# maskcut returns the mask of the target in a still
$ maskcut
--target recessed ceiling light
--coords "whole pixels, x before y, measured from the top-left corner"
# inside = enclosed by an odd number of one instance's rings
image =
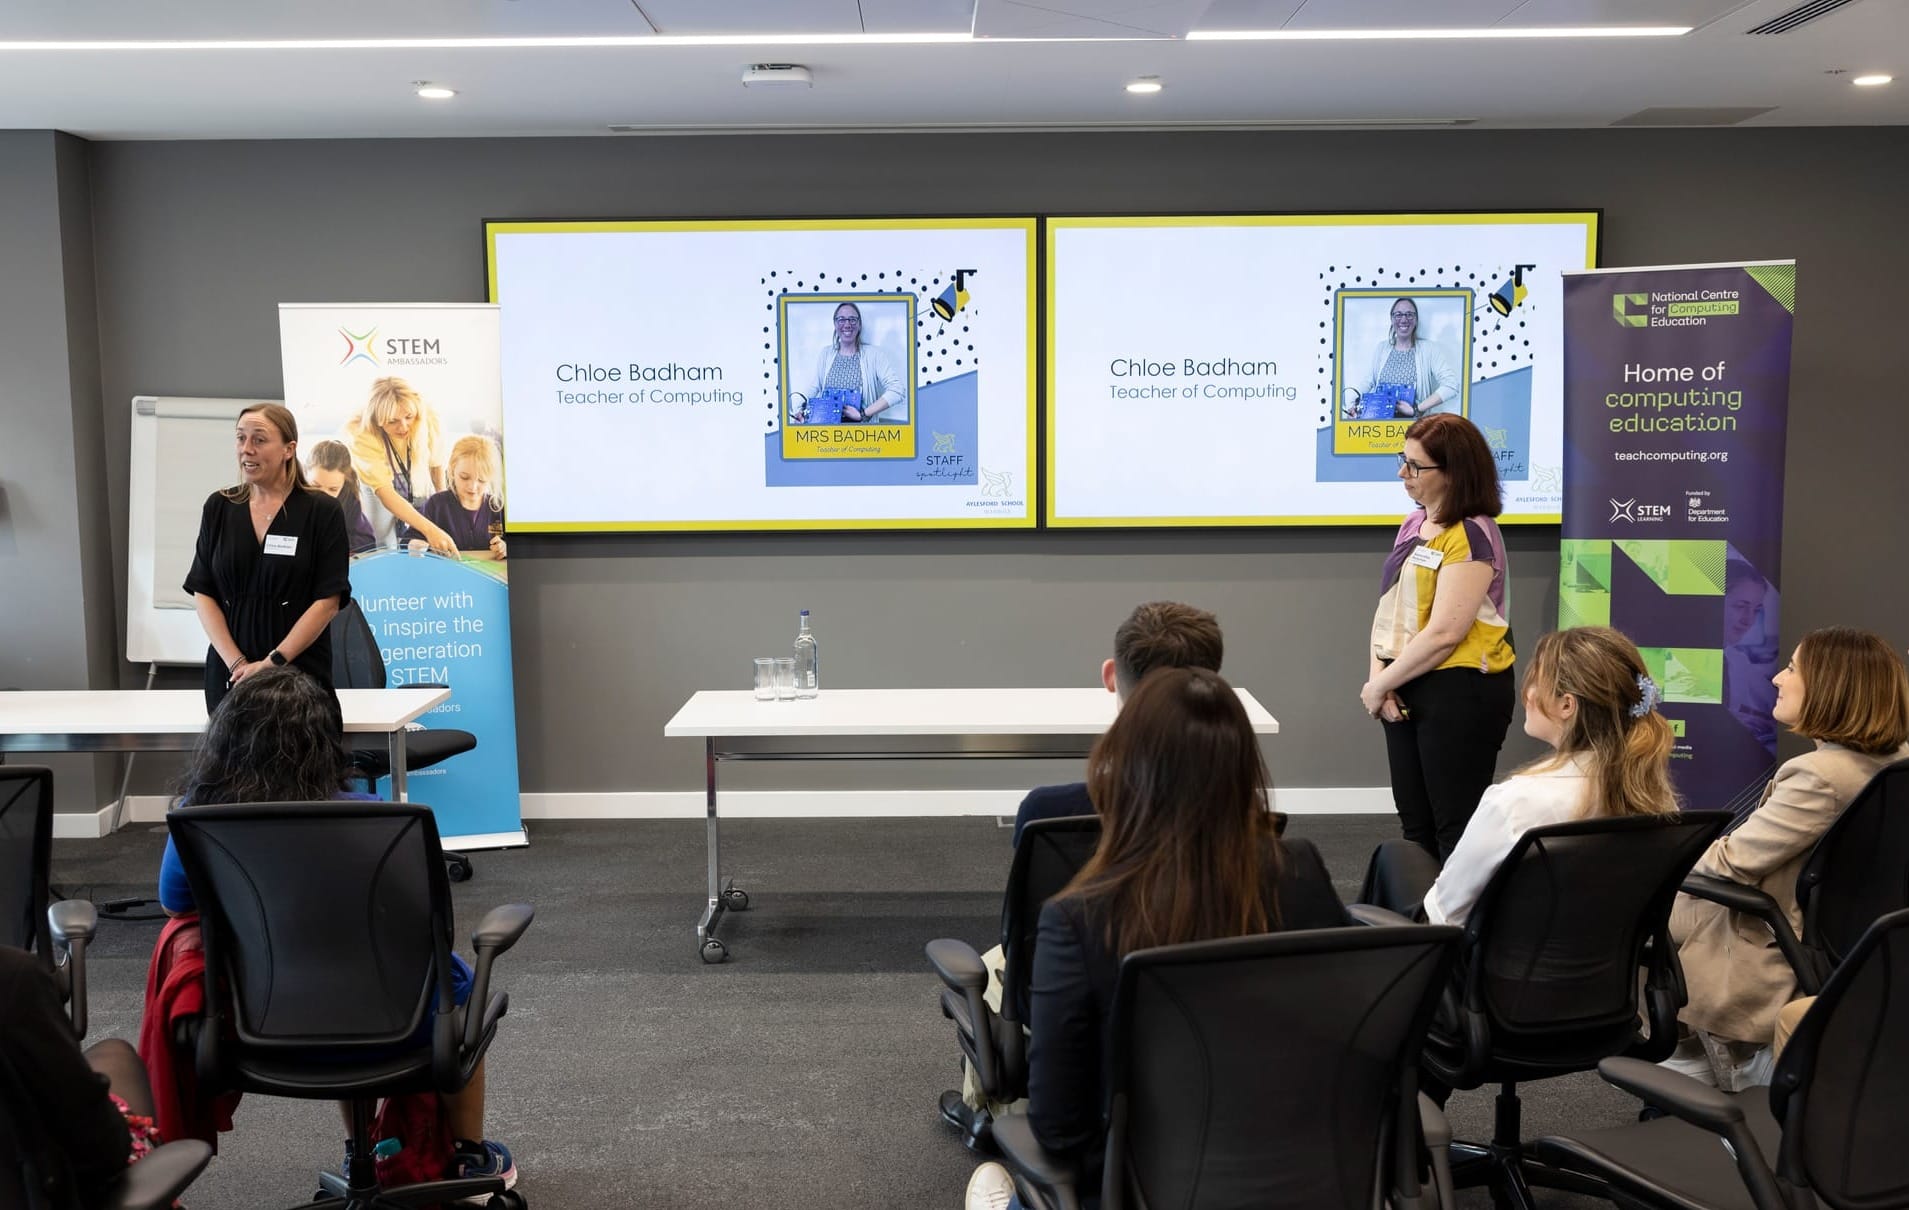
[[[1692,26],[1593,26],[1589,27],[1507,27],[1451,28],[1214,30],[1192,30],[1185,36],[1188,41],[1275,41],[1454,40],[1672,37],[1688,34]]]
[[[1893,76],[1886,74],[1869,74],[1855,77],[1852,82],[1855,86],[1864,87],[1872,87],[1885,85],[1892,82]]]
[[[417,82],[415,86],[416,95],[425,99],[440,100],[449,99],[457,95],[456,91],[450,88],[425,82]]]
[[[1125,85],[1125,91],[1131,94],[1143,95],[1156,94],[1164,89],[1157,76],[1142,76]]]

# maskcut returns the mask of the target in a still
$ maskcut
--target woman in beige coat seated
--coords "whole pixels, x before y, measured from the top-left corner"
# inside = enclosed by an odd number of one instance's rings
[[[1782,906],[1795,930],[1803,929],[1795,892],[1798,876],[1814,844],[1881,767],[1909,755],[1909,677],[1897,653],[1879,636],[1855,628],[1833,627],[1810,632],[1799,643],[1788,665],[1773,678],[1778,694],[1773,713],[1777,722],[1816,743],[1815,750],[1784,763],[1766,787],[1758,807],[1732,831],[1714,842],[1692,870],[1760,889]],[[1667,1065],[1732,1091],[1770,1082],[1771,1047],[1778,1011],[1798,993],[1794,975],[1765,924],[1714,903],[1680,894],[1670,921],[1690,996],[1679,1020],[1692,1031]]]

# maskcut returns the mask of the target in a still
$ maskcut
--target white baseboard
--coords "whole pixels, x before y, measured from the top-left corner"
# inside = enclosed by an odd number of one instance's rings
[[[1025,791],[1014,790],[832,791],[726,791],[720,798],[723,818],[837,818],[1013,816]],[[523,820],[608,819],[646,820],[699,819],[705,815],[705,795],[700,791],[636,791],[588,793],[524,793],[520,800]],[[1350,814],[1389,814],[1394,810],[1390,790],[1382,787],[1279,788],[1272,795],[1274,808],[1295,815]],[[104,836],[114,808],[110,804],[94,812],[55,814],[55,838],[92,838]],[[129,796],[125,823],[161,823],[172,800],[164,795]],[[477,848],[524,843],[517,832],[494,837],[464,838],[461,842]]]

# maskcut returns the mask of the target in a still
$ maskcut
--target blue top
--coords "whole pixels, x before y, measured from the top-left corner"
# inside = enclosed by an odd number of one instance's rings
[[[1037,787],[1029,791],[1018,808],[1012,840],[1017,846],[1024,827],[1034,820],[1094,815],[1095,810],[1084,783],[1077,782],[1063,785]]]
[[[182,914],[196,910],[196,902],[183,866],[178,857],[172,838],[168,836],[159,876],[159,902],[167,912]],[[472,987],[473,971],[465,960],[456,953],[451,953],[453,1002],[461,1006],[467,1001]],[[358,792],[342,791],[333,796],[333,800],[377,802],[383,801],[375,795]]]

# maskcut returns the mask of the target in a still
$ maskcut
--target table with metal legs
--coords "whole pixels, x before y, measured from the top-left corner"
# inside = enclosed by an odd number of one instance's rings
[[[748,909],[750,894],[723,875],[720,856],[719,765],[730,761],[898,761],[1082,759],[1112,720],[1117,700],[1102,688],[826,690],[816,698],[791,701],[759,701],[748,691],[699,691],[665,724],[664,735],[704,740],[707,900],[696,926],[696,948],[705,963],[723,962],[730,949],[715,933],[724,913]],[[1238,691],[1257,734],[1277,735],[1278,723],[1247,691]]]

